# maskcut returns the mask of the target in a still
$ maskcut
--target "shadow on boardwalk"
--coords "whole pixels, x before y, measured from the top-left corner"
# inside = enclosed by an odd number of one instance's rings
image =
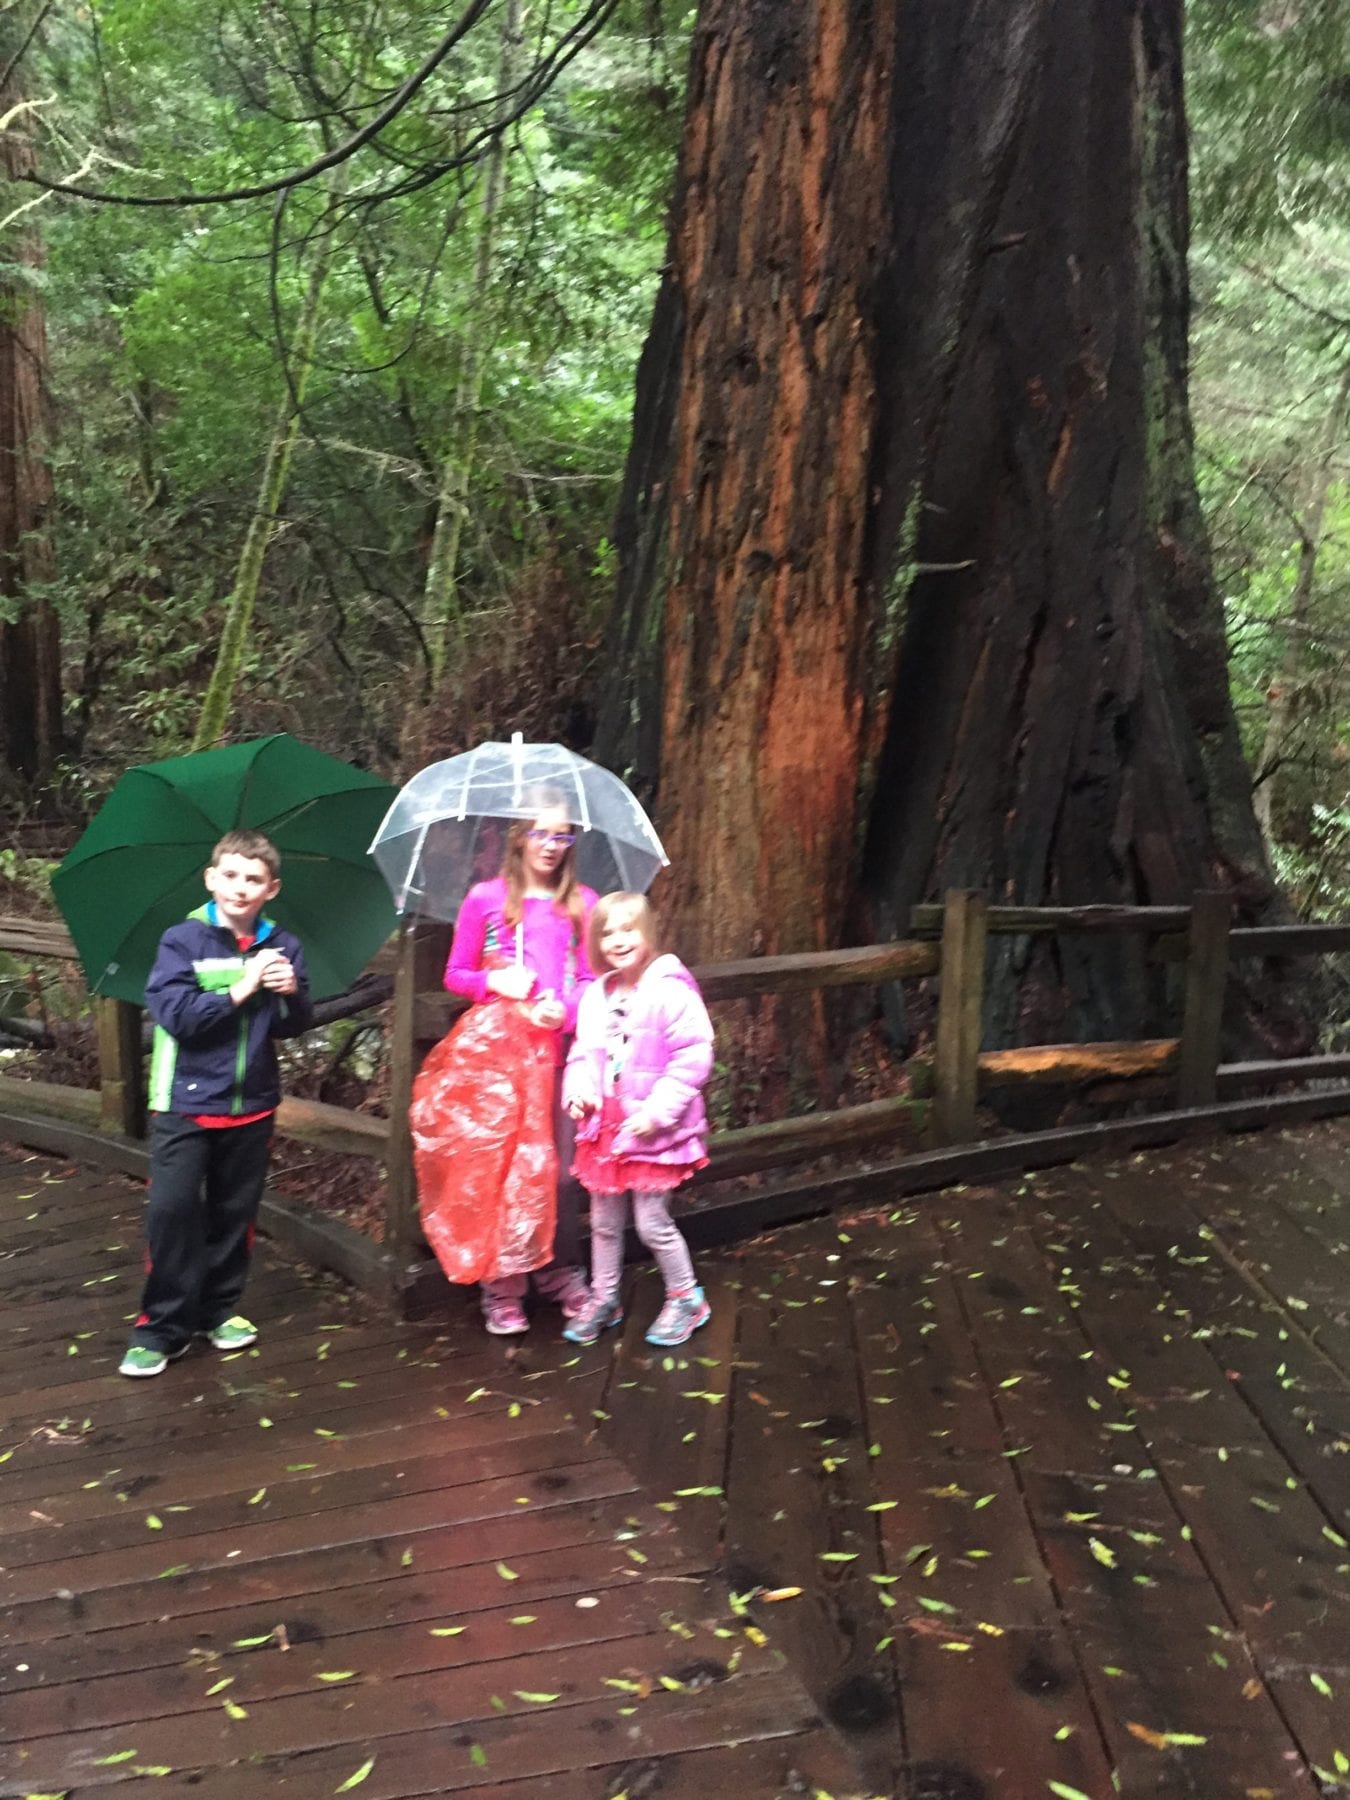
[[[114,1376],[135,1294],[139,1194],[127,1184],[35,1159],[0,1161],[0,1444],[6,1646],[1,1674],[0,1793],[204,1797],[477,1794],[508,1800],[693,1800],[693,1796],[884,1795],[916,1800],[1268,1799],[1350,1791],[1350,1131],[1322,1126],[1058,1172],[785,1231],[704,1263],[715,1320],[684,1353],[651,1352],[641,1337],[660,1295],[640,1276],[623,1335],[580,1355],[557,1342],[551,1314],[519,1351],[483,1339],[461,1306],[442,1330],[393,1325],[329,1284],[269,1257],[249,1295],[266,1335],[256,1352],[227,1360],[202,1350],[148,1384]]]

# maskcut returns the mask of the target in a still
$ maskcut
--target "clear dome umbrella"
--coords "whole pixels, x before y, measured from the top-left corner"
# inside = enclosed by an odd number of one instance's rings
[[[518,732],[509,743],[492,742],[422,769],[399,790],[370,847],[399,911],[452,922],[470,885],[499,874],[509,823],[562,807],[577,831],[577,878],[602,893],[617,890],[644,892],[668,859],[642,806],[618,776],[557,744],[526,744]]]

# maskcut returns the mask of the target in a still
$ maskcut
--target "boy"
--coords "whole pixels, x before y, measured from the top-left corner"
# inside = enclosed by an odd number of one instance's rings
[[[156,1025],[150,1080],[151,1164],[147,1226],[149,1269],[133,1338],[119,1372],[137,1378],[157,1375],[201,1333],[219,1350],[241,1350],[256,1341],[257,1329],[235,1311],[245,1283],[280,1092],[274,1038],[300,1035],[311,1023],[303,953],[299,940],[261,914],[280,888],[278,851],[261,832],[232,831],[218,841],[203,879],[211,901],[163,933],[146,990],[146,1005]]]

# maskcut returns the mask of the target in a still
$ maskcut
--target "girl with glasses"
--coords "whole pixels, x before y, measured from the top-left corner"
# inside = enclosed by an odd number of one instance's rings
[[[424,1226],[443,1267],[452,1280],[480,1280],[485,1327],[494,1336],[518,1335],[530,1327],[522,1302],[532,1279],[540,1295],[559,1304],[569,1321],[585,1308],[590,1296],[580,1261],[578,1213],[582,1190],[570,1174],[575,1127],[560,1101],[562,1063],[582,995],[594,976],[586,951],[586,926],[598,896],[575,878],[575,831],[560,795],[541,791],[532,797],[535,815],[510,825],[500,875],[471,887],[460,908],[444,979],[446,988],[472,1002],[471,1012],[429,1056],[415,1086],[412,1121]],[[489,1183],[494,1216],[488,1221],[457,1180],[456,1164],[487,1141],[500,1146],[500,1177]],[[550,1136],[557,1156],[556,1206],[539,1206],[540,1144],[546,1157]],[[474,1016],[496,1004],[497,1031]],[[452,1104],[457,1090],[466,1116],[457,1127]],[[502,1018],[502,1002],[514,1017]]]

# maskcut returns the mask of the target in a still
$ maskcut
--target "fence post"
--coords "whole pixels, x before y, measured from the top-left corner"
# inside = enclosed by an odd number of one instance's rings
[[[146,1093],[141,1043],[142,1007],[117,999],[99,996],[95,1001],[100,1103],[99,1129],[137,1139],[146,1136]]]
[[[405,919],[399,923],[396,955],[390,1063],[389,1128],[386,1156],[386,1194],[385,1249],[401,1262],[406,1261],[416,1242],[417,1201],[409,1113],[413,1080],[416,1070],[415,1017],[417,983],[416,922]]]
[[[933,1123],[935,1140],[941,1147],[974,1139],[978,1078],[978,1060],[981,1047],[988,903],[985,896],[974,891],[948,890],[944,897],[940,986],[934,1065]]]
[[[1217,1099],[1217,1074],[1221,1051],[1222,1019],[1228,966],[1232,903],[1228,893],[1207,891],[1196,894],[1191,909],[1186,961],[1184,1014],[1179,1061],[1178,1104],[1183,1109],[1211,1104]]]

